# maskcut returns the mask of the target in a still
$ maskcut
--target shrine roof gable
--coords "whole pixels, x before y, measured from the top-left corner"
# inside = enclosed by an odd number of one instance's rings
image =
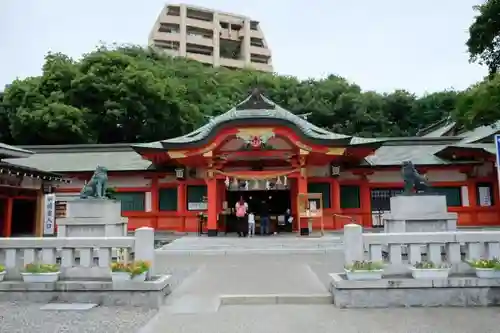
[[[309,122],[305,119],[279,106],[266,97],[258,90],[254,90],[251,95],[230,110],[218,116],[210,118],[208,123],[194,131],[182,136],[155,142],[132,146],[138,150],[151,149],[159,149],[162,147],[166,149],[174,149],[206,144],[208,140],[217,135],[218,130],[228,126],[263,125],[261,126],[282,125],[294,130],[301,136],[316,143],[331,145],[357,145],[373,143],[382,141],[381,139],[371,138],[363,138],[331,132],[317,126]]]

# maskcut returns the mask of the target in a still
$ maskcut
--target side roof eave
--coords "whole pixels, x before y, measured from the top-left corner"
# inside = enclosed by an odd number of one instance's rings
[[[435,151],[435,155],[441,157],[448,157],[453,154],[454,151],[460,151],[477,153],[481,153],[494,156],[496,155],[495,148],[495,144],[456,144],[454,145],[450,145],[436,152]]]

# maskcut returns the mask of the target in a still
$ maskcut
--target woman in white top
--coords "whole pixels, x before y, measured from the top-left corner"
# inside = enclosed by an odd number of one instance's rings
[[[246,217],[248,209],[248,205],[245,201],[242,195],[239,200],[236,204],[235,209],[236,207],[237,227],[237,232],[239,237],[242,237],[247,235],[248,230],[247,221]]]

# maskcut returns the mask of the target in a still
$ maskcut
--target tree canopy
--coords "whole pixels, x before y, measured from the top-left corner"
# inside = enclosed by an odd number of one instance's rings
[[[474,7],[477,14],[469,29],[469,38],[466,44],[472,61],[474,61],[487,66],[491,75],[497,73],[500,63],[500,0],[487,0],[482,4]]]
[[[482,4],[474,7],[477,14],[474,19],[469,29],[469,38],[466,43],[470,56],[471,61],[487,66],[490,75],[482,81],[473,85],[461,94],[457,101],[453,115],[459,124],[469,129],[481,125],[488,125],[495,124],[500,118],[500,74],[498,71],[500,64],[500,0],[487,0]]]
[[[0,97],[0,141],[16,144],[47,144],[145,142],[164,139],[184,134],[206,123],[207,118],[225,112],[248,95],[250,89],[257,86],[263,88],[271,99],[283,107],[297,114],[309,114],[308,120],[317,125],[339,133],[371,137],[376,136],[414,136],[417,131],[447,116],[454,110],[459,93],[454,91],[437,92],[420,97],[401,89],[387,94],[366,91],[341,77],[333,76],[317,80],[300,80],[294,77],[246,70],[233,70],[222,68],[213,68],[191,60],[169,57],[153,50],[134,46],[101,47],[83,56],[81,60],[75,61],[62,53],[47,54],[41,75],[12,82]]]
[[[500,76],[497,72],[500,65],[500,0],[488,0],[475,8],[477,14],[469,29],[469,38],[466,44],[472,61],[486,65],[491,73],[487,78],[464,91],[443,91],[417,96],[403,89],[383,94],[371,91],[364,91],[357,85],[341,77],[333,75],[317,80],[300,80],[294,77],[246,70],[233,70],[222,68],[213,68],[191,60],[170,57],[154,50],[133,46],[99,47],[76,61],[63,54],[54,53],[46,55],[42,75],[13,81],[0,96],[0,141],[13,144],[47,144],[145,142],[165,139],[185,134],[206,123],[210,117],[223,113],[247,96],[251,88],[259,87],[265,90],[268,97],[283,107],[297,114],[308,114],[307,120],[319,126],[338,133],[370,137],[412,136],[425,127],[450,116],[462,127],[467,128],[495,123],[500,117]]]

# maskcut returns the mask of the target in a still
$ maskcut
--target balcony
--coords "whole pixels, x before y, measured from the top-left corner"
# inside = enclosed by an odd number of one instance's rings
[[[267,48],[262,47],[250,46],[250,53],[253,54],[254,54],[267,57],[271,57],[271,51]]]
[[[213,47],[213,40],[212,38],[208,38],[200,35],[192,34],[187,34],[186,41],[191,44],[201,45],[209,47]]]
[[[220,32],[220,38],[223,39],[235,41],[239,41],[242,36],[242,30],[239,31],[237,30],[221,29]]]
[[[272,65],[260,63],[256,63],[252,62],[250,66],[252,68],[259,71],[266,72],[273,72],[273,68]]]
[[[154,40],[158,40],[166,42],[180,42],[180,34],[178,33],[169,33],[165,32],[153,31],[151,35],[150,34],[150,38]]]
[[[213,30],[214,26],[213,22],[211,21],[207,21],[199,20],[191,18],[186,18],[186,20],[185,21],[187,26],[190,26],[205,29],[209,30]]]
[[[166,15],[167,16],[162,16],[159,21],[161,23],[167,24],[171,24],[180,25],[181,21],[181,20],[180,16],[176,16]]]
[[[190,59],[195,60],[202,63],[213,64],[213,56],[205,55],[197,53],[187,52],[186,55],[186,57]]]
[[[242,60],[237,59],[223,58],[221,57],[219,61],[220,66],[227,67],[241,68],[245,67],[245,62]]]

